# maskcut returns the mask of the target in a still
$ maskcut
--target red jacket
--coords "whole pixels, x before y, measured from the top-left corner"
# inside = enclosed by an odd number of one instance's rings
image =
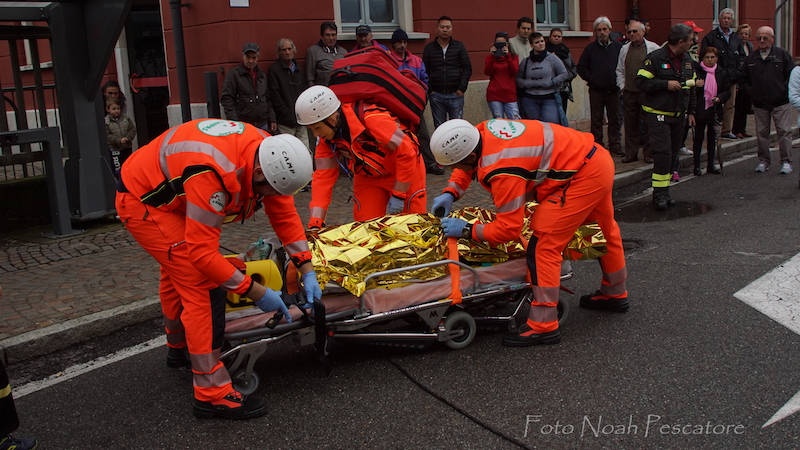
[[[484,72],[490,79],[486,95],[487,101],[497,101],[505,103],[517,102],[516,88],[516,77],[519,65],[517,57],[510,53],[498,59],[491,54],[486,56]]]
[[[474,175],[484,188],[491,192],[497,214],[494,222],[473,226],[473,238],[496,245],[517,239],[522,230],[526,202],[531,200],[560,202],[562,193],[568,186],[573,176],[584,164],[595,144],[593,135],[554,124],[532,120],[512,120],[493,119],[477,124],[482,140],[482,153],[476,169],[468,172],[455,168],[452,173],[448,185],[444,190],[459,198],[466,190]]]
[[[252,191],[252,176],[258,146],[268,134],[246,123],[202,118],[172,128],[138,150],[126,160],[121,169],[122,180],[126,190],[149,206],[185,216],[185,239],[193,265],[210,280],[229,291],[242,294],[250,288],[252,282],[249,276],[242,274],[219,253],[219,240],[222,223],[248,218],[256,211],[258,202],[262,202],[273,228],[297,266],[312,259],[303,227],[291,196],[278,195],[262,198]]]

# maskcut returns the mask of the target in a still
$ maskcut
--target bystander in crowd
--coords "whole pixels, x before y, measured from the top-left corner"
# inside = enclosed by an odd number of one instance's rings
[[[561,123],[561,118],[559,111],[561,107],[556,97],[562,82],[566,81],[570,75],[559,58],[554,54],[546,51],[545,37],[540,33],[534,31],[531,35],[533,49],[528,58],[521,64],[516,78],[517,86],[521,92],[519,100],[524,118],[554,123]]]
[[[516,78],[519,65],[516,55],[509,49],[507,32],[497,32],[494,40],[485,59],[484,74],[490,77],[486,93],[487,102],[493,118],[520,119],[516,89]]]

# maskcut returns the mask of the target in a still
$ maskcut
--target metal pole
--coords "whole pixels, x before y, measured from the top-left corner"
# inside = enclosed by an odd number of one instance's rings
[[[204,72],[205,87],[207,103],[207,112],[209,118],[221,118],[220,110],[219,95],[217,72]]]
[[[774,16],[775,41],[775,46],[782,46],[781,39],[784,32],[783,28],[784,28],[783,23],[779,23],[779,18],[781,9],[785,7],[789,0],[783,0],[780,5],[776,8]]]
[[[181,106],[182,119],[184,123],[191,120],[188,81],[186,70],[186,61],[184,40],[180,0],[169,0],[171,12],[173,28],[173,34],[175,49],[176,66]]]

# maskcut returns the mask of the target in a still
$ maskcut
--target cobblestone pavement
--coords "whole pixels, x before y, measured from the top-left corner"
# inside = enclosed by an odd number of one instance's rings
[[[0,340],[33,330],[158,295],[158,264],[140,248],[120,223],[107,222],[93,225],[86,233],[68,238],[53,240],[40,237],[33,231],[0,238],[0,272],[2,279],[3,295],[0,299]],[[228,224],[223,227],[221,246],[236,251],[242,251],[259,237],[273,233],[267,218],[263,213],[259,213],[243,224]],[[343,177],[336,185],[328,220],[330,224],[352,222],[351,182]],[[467,191],[465,204],[487,207],[491,204],[489,194],[476,183]],[[295,202],[304,224],[308,221],[310,193],[299,193]],[[446,184],[447,176],[428,176],[428,188],[434,197]]]

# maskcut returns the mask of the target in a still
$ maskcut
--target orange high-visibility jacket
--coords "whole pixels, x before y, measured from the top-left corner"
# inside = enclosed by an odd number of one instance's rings
[[[188,122],[170,129],[132,154],[122,166],[121,175],[125,190],[136,196],[145,204],[162,210],[185,215],[185,244],[195,267],[209,279],[228,291],[243,294],[251,287],[252,280],[238,270],[221,255],[218,249],[222,223],[250,218],[258,208],[258,201],[262,202],[273,228],[294,262],[298,266],[310,260],[311,256],[303,227],[295,207],[293,197],[281,195],[262,198],[252,190],[253,169],[259,145],[268,134],[248,124],[216,119],[202,119]]]
[[[340,162],[357,175],[371,177],[396,177],[392,195],[405,200],[414,193],[409,192],[412,180],[426,176],[417,170],[419,154],[417,137],[388,110],[377,105],[352,103],[343,103],[341,108],[346,125],[344,135],[336,137],[330,141],[320,139],[315,152],[315,170],[312,181],[311,218],[324,218],[332,197],[333,188],[339,175],[339,166]]]
[[[531,120],[511,120],[493,119],[481,123],[476,126],[480,132],[482,140],[482,148],[477,168],[469,173],[455,168],[444,191],[449,192],[457,199],[464,194],[474,174],[484,188],[491,192],[497,213],[496,220],[491,223],[473,226],[473,238],[495,245],[517,239],[522,229],[526,202],[533,200],[540,202],[564,202],[564,194],[574,174],[584,165],[587,155],[595,149],[593,135],[550,123]]]

